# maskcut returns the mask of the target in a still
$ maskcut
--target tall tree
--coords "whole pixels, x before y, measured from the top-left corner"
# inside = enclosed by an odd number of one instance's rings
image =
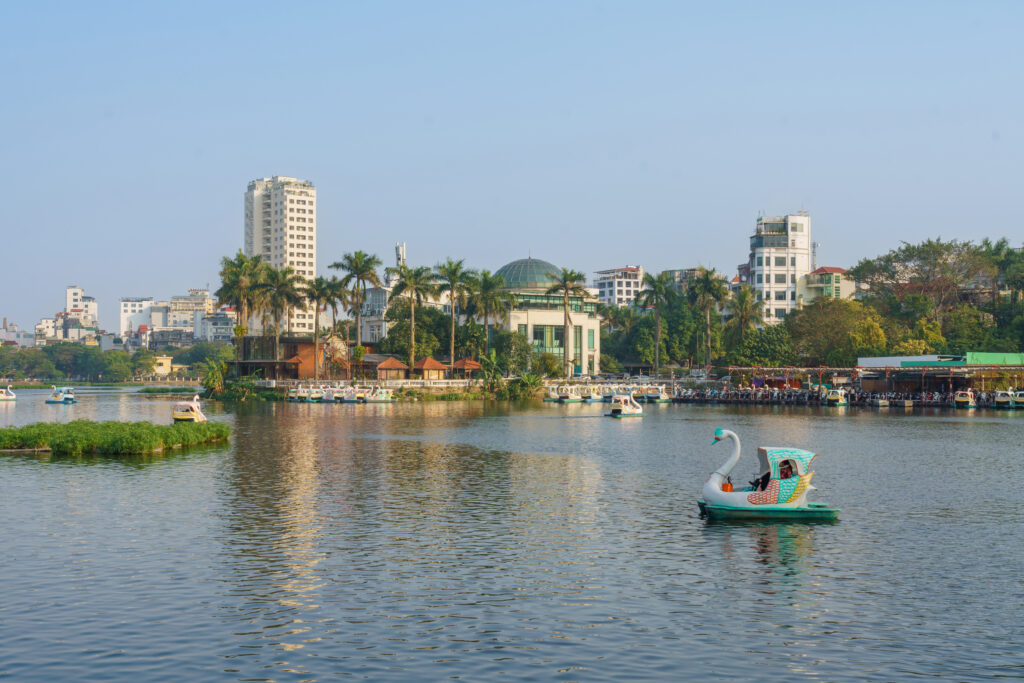
[[[661,317],[664,311],[676,301],[675,280],[670,272],[665,271],[656,276],[646,272],[643,281],[643,287],[636,299],[638,306],[653,310],[655,319],[655,342],[654,365],[656,373],[660,368],[661,326]]]
[[[395,275],[397,279],[388,301],[405,294],[410,300],[410,345],[409,349],[410,357],[409,364],[411,369],[415,364],[415,310],[417,305],[421,305],[428,297],[436,295],[436,288],[433,272],[429,267],[423,266],[412,268],[404,264],[399,266],[387,268],[387,272]]]
[[[314,309],[314,380],[319,379],[319,350],[320,312],[327,306],[333,291],[332,283],[326,278],[319,276],[313,280],[305,282],[302,290],[305,301],[312,305]]]
[[[238,324],[235,331],[236,341],[239,347],[239,359],[244,360],[241,356],[241,338],[247,334],[249,317],[255,297],[254,288],[262,279],[265,273],[264,263],[261,256],[246,257],[240,249],[233,259],[226,257],[222,258],[220,274],[222,284],[215,293],[219,306],[228,305],[234,306],[238,314]]]
[[[705,364],[710,363],[711,347],[711,325],[710,312],[713,307],[717,311],[729,296],[729,291],[723,278],[713,269],[706,269],[700,266],[697,276],[691,281],[688,291],[688,297],[691,303],[696,306],[704,313],[705,321],[705,337],[706,349]]]
[[[486,339],[485,344],[485,355],[490,352],[489,339],[489,324],[492,316],[495,322],[495,329],[499,328],[499,321],[505,318],[516,303],[515,295],[504,288],[505,283],[504,276],[497,274],[491,274],[490,270],[482,269],[475,277],[472,285],[469,302],[476,314],[483,316]]]
[[[454,260],[449,257],[444,263],[435,266],[434,275],[437,285],[437,292],[448,296],[450,305],[450,340],[449,377],[453,376],[455,333],[456,307],[465,308],[468,295],[471,289],[475,273],[464,268],[464,260]]]
[[[555,284],[547,289],[546,294],[563,294],[564,319],[563,362],[567,378],[572,376],[572,367],[570,359],[570,347],[573,341],[571,332],[570,301],[570,296],[584,297],[587,293],[584,283],[586,278],[584,274],[574,270],[563,268],[557,273],[548,273],[547,277],[555,280]]]
[[[360,251],[344,254],[341,260],[330,264],[329,268],[340,270],[344,272],[341,282],[347,287],[352,286],[353,298],[352,303],[356,312],[356,344],[361,346],[361,311],[367,284],[379,286],[380,282],[376,269],[383,265],[379,257]]]
[[[279,269],[267,265],[263,281],[256,284],[253,289],[265,300],[266,309],[275,319],[275,360],[279,359],[279,348],[282,320],[286,315],[290,322],[290,312],[293,307],[301,306],[304,301],[304,279],[300,276],[289,266]]]
[[[330,296],[327,305],[331,310],[332,314],[332,334],[337,334],[337,316],[339,308],[345,310],[351,297],[351,293],[337,277],[333,276],[328,280],[330,287]]]
[[[725,325],[725,329],[730,345],[734,348],[742,347],[747,335],[763,323],[762,314],[762,303],[758,301],[755,290],[748,285],[743,285],[732,298],[729,303],[730,316]]]

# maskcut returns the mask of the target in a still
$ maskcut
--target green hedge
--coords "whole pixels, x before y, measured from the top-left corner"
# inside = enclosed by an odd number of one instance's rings
[[[52,423],[35,423],[21,427],[0,429],[0,449],[50,449],[54,454],[63,455],[97,454],[114,455],[129,455],[150,453],[164,449],[226,440],[231,432],[230,426],[217,422],[195,423],[180,423],[172,425],[157,425],[147,422],[96,422],[80,420],[64,424]]]

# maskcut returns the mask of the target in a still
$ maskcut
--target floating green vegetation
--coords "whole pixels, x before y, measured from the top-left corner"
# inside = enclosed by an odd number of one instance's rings
[[[193,386],[177,387],[161,386],[159,387],[148,386],[139,389],[137,393],[144,394],[162,394],[185,395],[191,395],[202,392],[202,389]]]
[[[232,429],[227,425],[217,422],[195,423],[180,423],[172,425],[157,425],[147,422],[98,422],[78,420],[67,423],[36,423],[20,427],[0,429],[0,450],[48,450],[57,455],[101,454],[106,455],[130,455],[152,453],[167,449],[227,440]]]

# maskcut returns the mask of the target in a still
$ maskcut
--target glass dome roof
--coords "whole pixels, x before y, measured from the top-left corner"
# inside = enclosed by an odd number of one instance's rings
[[[496,273],[502,275],[505,280],[505,289],[512,290],[545,290],[557,282],[548,274],[555,273],[560,273],[561,269],[549,262],[537,259],[527,258],[511,262],[500,268]]]

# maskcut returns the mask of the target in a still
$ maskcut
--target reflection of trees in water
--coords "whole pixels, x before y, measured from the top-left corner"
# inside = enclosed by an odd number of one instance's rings
[[[286,422],[272,410],[264,410],[258,419],[240,420],[232,439],[234,448],[222,486],[223,507],[220,513],[224,526],[220,539],[224,545],[225,581],[229,586],[228,593],[241,599],[232,618],[240,623],[257,624],[260,630],[244,639],[262,641],[245,645],[273,645],[276,649],[290,650],[303,647],[301,634],[309,629],[301,624],[307,611],[318,609],[322,577],[316,568],[324,559],[317,508],[319,486],[316,441],[304,420]]]
[[[361,406],[274,405],[238,412],[232,450],[221,477],[221,541],[229,620],[238,623],[236,640],[226,656],[251,656],[245,667],[283,659],[278,650],[303,647],[305,653],[316,652],[315,640],[370,639],[365,631],[379,629],[380,619],[453,605],[469,591],[515,599],[554,580],[582,586],[588,579],[576,553],[565,551],[580,542],[580,529],[596,527],[599,470],[582,458],[519,454],[411,438],[419,430],[436,438],[484,413],[482,402],[459,406],[430,404]],[[530,552],[530,572],[508,573],[504,567],[522,565],[524,552]],[[355,626],[356,621],[368,619],[378,626]]]

